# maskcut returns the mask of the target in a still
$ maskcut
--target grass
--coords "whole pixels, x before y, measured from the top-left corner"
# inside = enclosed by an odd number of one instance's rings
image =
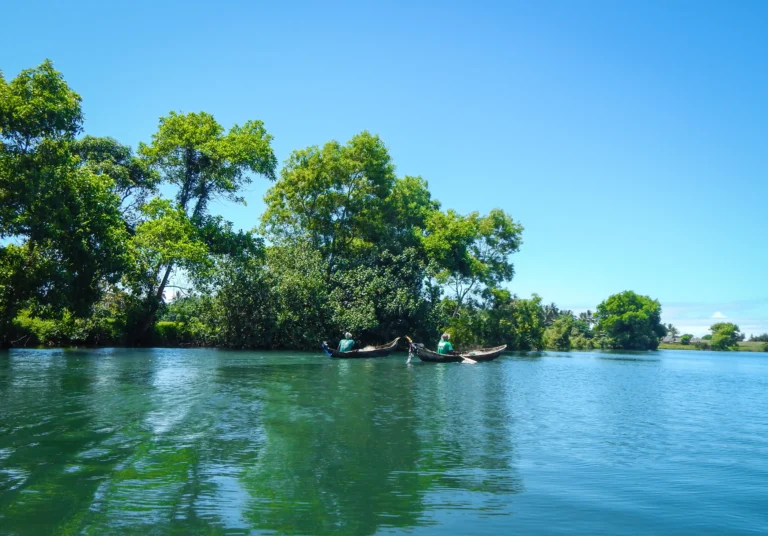
[[[739,342],[739,351],[752,352],[764,352],[764,345],[767,343],[761,342]],[[698,350],[694,345],[684,345],[676,343],[661,343],[657,349],[688,350]]]

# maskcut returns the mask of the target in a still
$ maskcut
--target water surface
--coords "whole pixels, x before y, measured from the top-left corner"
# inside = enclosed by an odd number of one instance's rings
[[[768,532],[768,354],[659,351],[654,353],[546,353],[507,355],[494,362],[475,365],[414,363],[407,367],[404,354],[372,360],[332,360],[318,353],[159,349],[110,349],[102,350],[16,350],[0,355],[0,534],[347,534],[672,533],[679,534]]]

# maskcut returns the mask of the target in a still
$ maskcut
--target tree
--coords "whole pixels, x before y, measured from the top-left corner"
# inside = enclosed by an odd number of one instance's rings
[[[738,325],[731,323],[716,323],[709,328],[712,333],[710,346],[714,350],[729,350],[738,349],[738,344],[741,334]]]
[[[578,319],[580,321],[588,326],[590,329],[595,322],[593,315],[592,310],[588,310],[579,314]]]
[[[143,212],[150,219],[138,225],[134,247],[136,257],[149,261],[142,263],[140,285],[143,298],[143,318],[136,333],[140,338],[154,321],[170,278],[175,268],[182,268],[193,271],[206,265],[205,253],[215,254],[215,245],[205,239],[223,240],[229,244],[235,242],[221,218],[210,218],[207,212],[209,202],[221,199],[236,202],[244,202],[239,193],[243,186],[251,182],[251,172],[271,179],[275,178],[276,159],[270,144],[272,139],[260,121],[248,121],[242,126],[235,125],[225,135],[223,127],[208,113],[178,114],[172,111],[169,116],[160,119],[159,127],[150,145],[141,144],[138,152],[147,161],[151,170],[159,174],[161,181],[178,187],[174,201],[152,201]],[[169,233],[164,230],[165,224],[171,225]]]
[[[480,295],[484,288],[493,288],[512,279],[514,275],[514,267],[509,257],[519,250],[523,228],[501,209],[494,209],[486,216],[481,216],[475,212],[465,217],[452,210],[445,212],[436,211],[431,213],[427,221],[427,232],[423,242],[425,250],[432,264],[437,281],[450,290],[456,307],[453,314],[457,315],[468,297]]]
[[[338,333],[339,327],[334,324],[333,314],[327,281],[327,265],[320,252],[305,240],[284,240],[268,248],[266,269],[276,305],[276,323],[272,346],[279,348],[317,348],[317,343],[333,333]]]
[[[681,338],[681,344],[685,345],[689,345],[691,340],[693,337],[693,335],[689,334],[683,334]]]
[[[554,302],[549,304],[542,307],[543,318],[543,322],[545,326],[551,326],[561,315],[561,311]]]
[[[455,316],[451,314],[455,304],[449,299],[444,305],[448,307],[446,331],[450,332],[454,343],[457,347],[468,348],[475,346],[494,346],[506,344],[510,350],[529,350],[541,348],[545,327],[542,321],[541,298],[535,294],[529,299],[520,299],[505,289],[495,288],[487,288],[482,292],[483,302],[469,304],[461,310],[461,314]]]
[[[396,180],[390,193],[385,202],[384,208],[387,224],[385,233],[380,242],[384,248],[398,252],[414,247],[427,262],[426,256],[422,255],[422,241],[426,230],[426,226],[429,216],[440,209],[440,203],[432,198],[427,181],[420,177],[406,176]]]
[[[752,342],[768,342],[768,333],[764,333],[756,336],[752,335],[749,340]]]
[[[604,333],[610,340],[610,344],[613,348],[641,350],[656,349],[659,343],[659,339],[667,332],[661,322],[661,307],[658,301],[645,296],[638,295],[630,290],[611,296],[597,307],[596,315],[597,323],[597,330]]]
[[[387,230],[385,206],[396,182],[394,167],[386,147],[380,138],[363,131],[343,146],[334,140],[321,147],[315,146],[293,152],[285,164],[279,179],[265,196],[266,209],[262,217],[262,225],[269,234],[277,238],[306,237],[315,248],[321,251],[328,264],[328,278],[344,260],[367,252]]]
[[[24,70],[8,84],[0,73],[0,238],[5,239],[0,251],[0,344],[9,345],[10,326],[20,307],[31,304],[37,312],[53,315],[68,311],[77,316],[87,315],[92,305],[103,293],[105,285],[119,279],[126,262],[124,247],[127,236],[119,209],[119,200],[113,192],[115,181],[107,174],[96,174],[91,169],[80,167],[75,149],[75,136],[81,132],[83,120],[79,95],[70,89],[49,60],[34,69]]]
[[[673,324],[669,323],[665,325],[667,335],[671,336],[672,337],[676,337],[679,333],[679,331]]]
[[[114,182],[112,189],[119,199],[123,215],[129,226],[131,232],[139,220],[139,213],[149,196],[157,192],[157,185],[159,181],[159,174],[150,168],[147,161],[133,154],[130,147],[121,144],[113,138],[86,136],[73,142],[73,152],[79,157],[80,165],[96,175],[105,175],[111,178]]]
[[[566,351],[571,348],[571,336],[574,325],[574,318],[570,315],[561,315],[544,331],[544,344],[546,348],[555,350]]]

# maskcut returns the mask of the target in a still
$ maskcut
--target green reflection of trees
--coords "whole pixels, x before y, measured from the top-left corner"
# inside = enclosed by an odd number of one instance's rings
[[[82,526],[93,497],[101,483],[130,450],[130,446],[120,445],[103,448],[116,434],[115,428],[102,426],[90,404],[96,388],[93,357],[86,352],[66,351],[62,352],[13,352],[7,376],[7,387],[2,394],[5,402],[0,418],[4,424],[0,440],[0,449],[9,453],[0,463],[3,473],[17,477],[0,482],[0,525],[13,528],[20,533],[61,534],[77,533]]]
[[[185,352],[172,356],[117,350],[114,355],[48,353],[46,359],[11,361],[0,372],[5,379],[1,395],[11,402],[0,409],[0,527],[13,526],[19,533],[92,534],[120,533],[246,534],[253,530],[308,534],[371,534],[389,529],[405,529],[440,522],[435,510],[466,507],[477,513],[507,513],[510,496],[521,488],[515,473],[509,416],[504,413],[505,381],[496,366],[405,366],[400,358],[354,362],[323,361],[318,357],[224,353],[192,358]],[[9,469],[24,473],[22,480],[11,481]]]
[[[89,534],[117,533],[122,534],[160,533],[165,534],[217,534],[223,531],[220,520],[197,515],[196,503],[200,496],[216,494],[216,486],[206,478],[204,473],[208,457],[206,431],[212,429],[215,416],[198,405],[198,400],[205,400],[209,394],[205,371],[199,371],[199,363],[186,363],[180,356],[170,356],[149,352],[138,353],[139,359],[128,357],[118,360],[119,367],[115,374],[120,382],[120,392],[114,397],[103,400],[105,406],[123,400],[124,405],[142,399],[146,404],[145,410],[133,417],[124,439],[133,445],[131,451],[109,476],[93,499],[84,533]]]
[[[456,504],[471,491],[476,510],[501,509],[521,485],[514,473],[510,431],[498,397],[503,396],[501,380],[487,370],[474,385],[462,385],[458,369],[453,369],[450,382],[439,379],[440,368],[404,367],[400,361],[389,360],[373,362],[335,362],[311,372],[288,366],[281,368],[271,367],[262,384],[266,444],[243,477],[243,486],[251,496],[245,515],[255,528],[298,534],[372,534],[387,528],[404,528],[433,523],[428,509],[436,507],[466,506]],[[464,404],[460,411],[456,411],[456,404]]]
[[[505,404],[507,385],[506,370],[501,362],[495,362],[479,367],[470,367],[459,364],[431,366],[428,387],[418,391],[418,416],[423,444],[423,457],[420,464],[421,471],[432,476],[429,501],[432,508],[466,507],[456,496],[457,491],[473,492],[472,506],[484,512],[509,513],[509,504],[513,495],[522,491],[523,484],[515,468],[516,451],[513,442],[513,418]]]
[[[406,527],[418,524],[423,508],[421,499],[426,484],[416,471],[419,455],[418,440],[413,421],[413,376],[374,362],[334,362],[318,368],[272,367],[265,373],[263,387],[266,440],[264,448],[243,476],[242,483],[251,496],[245,515],[255,528],[301,534],[372,534],[383,527]],[[397,373],[397,381],[381,382],[381,374]]]

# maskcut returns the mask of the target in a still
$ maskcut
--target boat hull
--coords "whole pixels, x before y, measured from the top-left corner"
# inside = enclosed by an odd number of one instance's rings
[[[486,348],[473,352],[443,354],[439,354],[425,348],[416,348],[416,352],[419,359],[426,362],[447,363],[463,362],[465,358],[480,362],[492,361],[500,356],[506,348],[506,345],[492,348]]]
[[[384,357],[389,355],[396,348],[400,338],[398,338],[387,344],[368,350],[353,350],[349,352],[341,352],[329,347],[325,342],[321,345],[324,351],[332,358],[345,359],[356,359],[365,358]]]

